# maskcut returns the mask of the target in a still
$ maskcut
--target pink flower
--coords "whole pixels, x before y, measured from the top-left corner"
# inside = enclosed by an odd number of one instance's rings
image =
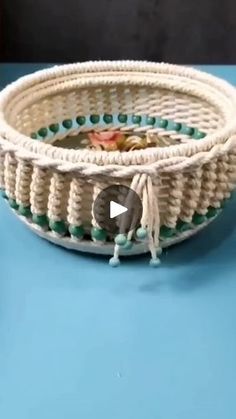
[[[125,140],[125,137],[121,132],[117,131],[107,131],[105,132],[93,132],[88,134],[89,139],[91,143],[94,147],[100,146],[101,147],[105,150],[109,150],[110,151],[119,149],[119,145]]]

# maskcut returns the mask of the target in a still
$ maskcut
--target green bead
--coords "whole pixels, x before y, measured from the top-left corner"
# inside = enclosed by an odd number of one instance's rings
[[[107,233],[104,229],[100,229],[95,227],[93,227],[91,231],[91,235],[93,239],[100,241],[105,241],[107,237]]]
[[[195,225],[199,225],[203,223],[207,220],[207,217],[205,215],[197,213],[195,213],[192,220]]]
[[[141,227],[137,229],[136,234],[137,239],[142,240],[146,239],[147,235],[147,230],[144,228]]]
[[[67,119],[63,120],[62,124],[65,129],[71,129],[73,124],[73,121],[70,119]]]
[[[118,116],[118,121],[121,123],[126,123],[128,119],[128,116],[125,114],[120,113]]]
[[[160,118],[158,118],[157,121],[157,126],[160,128],[166,129],[164,128],[166,128],[168,124],[168,120]]]
[[[149,125],[154,125],[156,121],[156,118],[151,116],[147,116],[146,119],[146,124]]]
[[[192,136],[194,133],[194,128],[186,126],[187,125],[182,125],[181,130],[181,134],[189,136]]]
[[[59,131],[60,127],[58,123],[53,123],[55,124],[51,124],[49,127],[50,131],[54,133],[57,133]]]
[[[131,250],[133,246],[133,242],[129,240],[127,240],[126,243],[122,248],[125,250]]]
[[[209,207],[208,210],[207,214],[206,215],[207,218],[209,219],[214,217],[219,213],[220,209],[218,208],[213,207]]]
[[[9,203],[10,207],[16,210],[17,210],[19,206],[16,201],[15,199],[9,198]]]
[[[49,223],[49,225],[51,229],[52,230],[57,233],[61,235],[62,235],[66,234],[67,230],[67,227],[64,221],[56,221],[50,220]]]
[[[204,138],[206,135],[206,134],[202,132],[197,129],[195,129],[194,132],[193,136],[191,137],[197,140]]]
[[[70,225],[69,227],[69,231],[71,235],[72,236],[78,238],[83,238],[83,237],[85,233],[84,227],[82,225],[78,226],[74,225]]]
[[[90,117],[90,121],[94,124],[95,124],[99,123],[100,119],[100,116],[96,114],[92,114]]]
[[[32,215],[31,211],[31,207],[29,206],[24,206],[21,204],[20,203],[18,210],[19,214],[26,217],[30,217]]]
[[[84,116],[78,116],[76,119],[77,124],[82,126],[83,125],[86,123],[86,117]]]
[[[113,257],[111,259],[110,257],[109,264],[111,267],[116,267],[120,265],[120,261],[119,258]]]
[[[45,127],[43,127],[38,130],[38,135],[43,138],[45,138],[47,136],[48,132],[47,128]]]
[[[190,229],[191,229],[191,224],[183,221],[181,220],[180,220],[177,222],[176,229],[178,232],[184,232]]]
[[[30,137],[33,139],[37,139],[37,134],[35,133],[31,133]]]
[[[123,246],[127,243],[127,239],[125,235],[126,234],[118,234],[115,238],[115,243],[118,245]]]
[[[47,215],[41,215],[33,214],[32,219],[33,222],[41,227],[47,227],[48,225],[48,219]]]
[[[166,238],[170,238],[174,236],[176,232],[177,231],[173,228],[163,225],[162,227],[161,225],[160,232],[160,236]]]
[[[109,124],[113,122],[113,116],[110,114],[104,114],[103,119],[105,123]]]
[[[168,121],[168,124],[167,129],[171,131],[175,131],[177,132],[181,130],[181,125],[182,127],[181,123],[180,123],[173,121]]]
[[[133,115],[132,118],[132,122],[135,124],[140,124],[142,120],[142,117],[139,115]]]

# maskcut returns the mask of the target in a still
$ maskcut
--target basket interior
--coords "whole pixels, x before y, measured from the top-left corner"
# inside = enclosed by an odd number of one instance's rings
[[[197,92],[194,81],[188,85],[187,93],[185,84],[182,80],[180,85],[168,89],[158,85],[158,76],[154,85],[139,84],[135,79],[133,84],[124,79],[123,84],[120,79],[110,84],[97,82],[92,86],[91,81],[91,75],[86,83],[81,83],[79,75],[75,75],[59,83],[52,80],[28,87],[14,94],[8,102],[4,110],[4,117],[11,126],[24,135],[31,136],[42,129],[47,130],[48,136],[40,139],[60,147],[77,148],[83,147],[83,142],[79,141],[84,136],[64,141],[69,137],[90,131],[114,130],[125,130],[132,133],[155,131],[155,127],[146,126],[145,117],[155,117],[198,129],[206,134],[213,133],[225,125],[226,117],[222,110],[223,104],[227,102],[227,98],[218,92],[221,99],[220,104],[214,101],[210,94],[204,99],[204,85],[200,84]],[[76,121],[78,117],[85,117],[88,122],[91,115],[98,115],[100,120],[106,115],[113,116],[113,122],[105,125],[87,123],[82,126],[78,125]],[[163,134],[168,141],[162,145],[171,145],[186,141],[186,135],[181,131],[177,133],[170,129]],[[129,118],[127,124],[121,123],[116,119],[119,114],[126,115],[131,119],[133,115],[142,117],[142,124],[133,123]],[[49,127],[58,123],[62,129],[56,134],[51,132]],[[64,120],[73,122],[69,131],[62,126]],[[164,132],[157,128],[156,133]],[[82,76],[86,81],[86,75]]]

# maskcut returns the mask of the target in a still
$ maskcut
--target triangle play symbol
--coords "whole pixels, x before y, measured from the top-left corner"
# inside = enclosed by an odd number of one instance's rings
[[[116,217],[128,211],[128,208],[124,207],[126,206],[121,205],[114,201],[110,201],[110,217],[111,219]]]

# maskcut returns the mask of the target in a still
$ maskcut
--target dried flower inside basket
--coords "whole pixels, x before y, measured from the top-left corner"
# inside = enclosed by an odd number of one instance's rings
[[[151,141],[145,136],[129,135],[116,131],[111,132],[107,131],[101,132],[93,132],[88,134],[89,139],[91,148],[99,150],[114,151],[118,150],[121,151],[127,151],[140,149],[144,149],[148,147],[152,147],[157,145],[157,142]]]

